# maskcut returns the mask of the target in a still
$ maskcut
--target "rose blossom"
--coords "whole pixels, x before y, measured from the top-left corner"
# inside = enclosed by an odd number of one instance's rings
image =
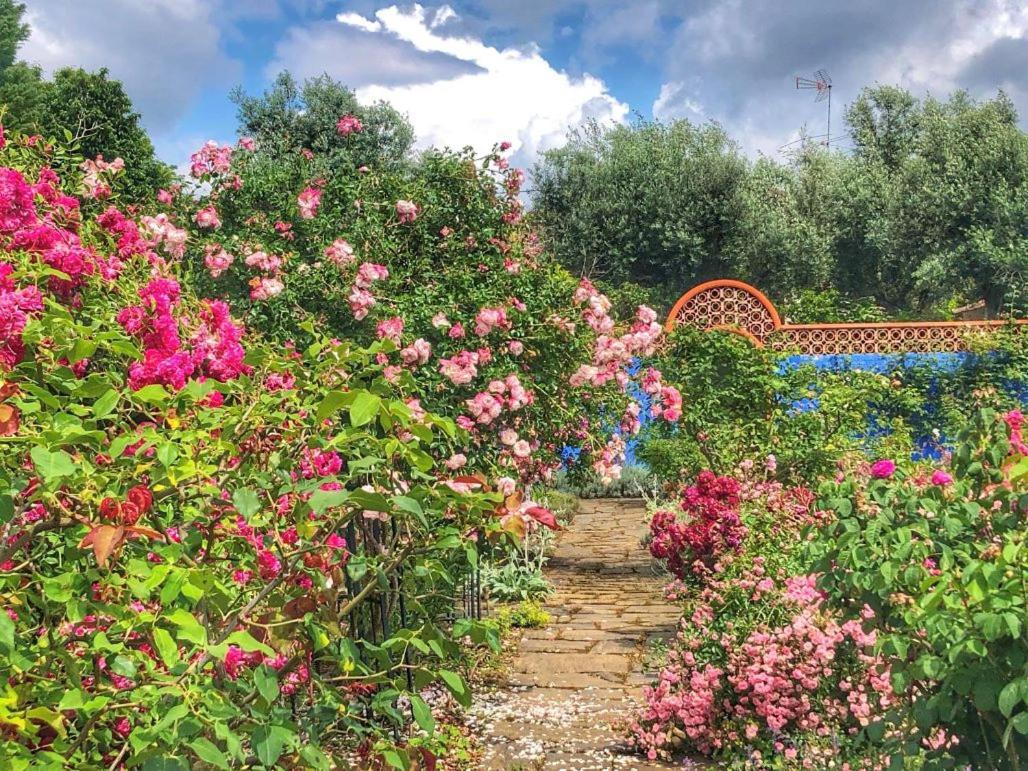
[[[419,213],[419,209],[416,204],[408,200],[398,200],[395,205],[396,213],[400,223],[406,224],[414,221],[417,217]]]
[[[886,459],[882,459],[875,462],[871,467],[871,476],[876,479],[887,479],[892,477],[896,469],[896,465],[892,460]]]

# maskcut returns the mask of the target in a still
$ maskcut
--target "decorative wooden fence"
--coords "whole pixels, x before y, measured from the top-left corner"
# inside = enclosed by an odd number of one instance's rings
[[[758,346],[768,346],[776,350],[795,350],[808,354],[900,353],[913,352],[952,352],[968,350],[975,338],[984,336],[1000,327],[1014,325],[1023,330],[1028,320],[1007,321],[989,320],[936,322],[896,322],[829,324],[785,324],[767,297],[754,287],[739,281],[723,279],[700,284],[682,295],[670,312],[664,327],[669,331],[679,324],[688,324],[705,330],[722,329],[744,336]]]

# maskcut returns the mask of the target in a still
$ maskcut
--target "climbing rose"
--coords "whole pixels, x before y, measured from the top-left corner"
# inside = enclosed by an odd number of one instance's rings
[[[300,217],[304,219],[311,219],[315,217],[321,201],[322,191],[314,187],[309,187],[300,193],[297,199]]]
[[[891,460],[883,459],[875,462],[871,467],[871,477],[878,479],[887,479],[892,477],[896,469],[896,464]]]
[[[414,203],[407,200],[397,200],[395,207],[398,218],[401,223],[409,223],[414,221],[417,217],[419,213],[419,207]]]
[[[339,268],[344,268],[355,261],[354,252],[353,247],[344,239],[338,238],[324,250],[325,257]]]
[[[953,482],[952,476],[948,473],[940,469],[936,469],[933,473],[931,479],[931,484],[938,486],[947,486]]]
[[[205,228],[216,229],[220,227],[222,223],[214,206],[208,206],[196,212],[194,220],[199,227]]]
[[[338,134],[344,137],[354,133],[360,133],[363,129],[363,125],[359,118],[352,114],[348,114],[339,118],[336,126]]]

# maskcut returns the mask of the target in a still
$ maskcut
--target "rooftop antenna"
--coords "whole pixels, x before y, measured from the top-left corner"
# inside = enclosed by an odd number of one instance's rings
[[[830,147],[831,94],[832,86],[832,79],[825,69],[819,69],[814,74],[813,78],[795,77],[796,86],[797,90],[816,90],[815,102],[821,102],[827,100],[827,121],[826,146]]]

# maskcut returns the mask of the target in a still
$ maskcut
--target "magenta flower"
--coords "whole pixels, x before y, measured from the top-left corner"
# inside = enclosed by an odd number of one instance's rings
[[[878,479],[888,479],[892,477],[896,469],[896,465],[892,460],[882,459],[875,462],[871,467],[871,477]]]
[[[952,484],[953,478],[950,474],[940,469],[936,469],[931,476],[931,484],[938,486],[946,486]]]

